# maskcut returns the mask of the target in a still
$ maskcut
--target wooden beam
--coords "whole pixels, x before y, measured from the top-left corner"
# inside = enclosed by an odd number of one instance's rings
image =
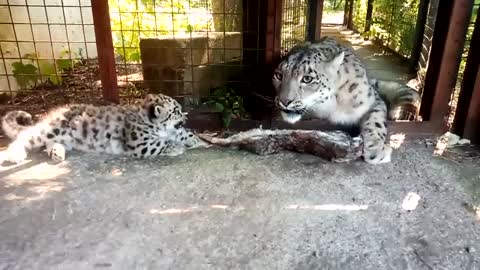
[[[465,121],[465,126],[463,132],[463,137],[467,138],[471,140],[475,143],[480,143],[480,69],[478,69],[476,77],[475,84],[473,88],[472,97],[470,101],[468,112]]]
[[[308,24],[308,34],[307,38],[310,42],[311,41],[319,40],[321,36],[321,29],[322,19],[324,0],[309,0],[309,6],[308,4],[309,9]]]
[[[265,63],[269,66],[275,65],[280,58],[281,50],[281,40],[282,12],[283,0],[266,0],[266,29],[265,33],[266,37],[266,42]]]
[[[450,109],[449,104],[450,98],[455,86],[461,58],[465,42],[467,29],[473,5],[473,0],[458,0],[454,1],[444,0],[440,4],[435,29],[430,57],[425,81],[425,85],[422,97],[422,103],[420,111],[423,119],[432,121],[438,123],[446,123]]]
[[[232,131],[244,131],[262,126],[265,129],[294,129],[309,130],[332,131],[337,130],[338,128],[324,120],[317,119],[313,120],[303,120],[294,125],[289,124],[279,119],[271,119],[259,121],[258,120],[238,119],[233,119],[229,128]],[[389,135],[398,134],[396,133],[406,134],[407,140],[441,135],[446,132],[445,126],[440,126],[430,121],[417,122],[413,121],[408,122],[387,122],[387,126]],[[205,114],[191,112],[186,124],[186,126],[198,132],[211,131],[219,131],[223,129],[222,122],[218,114],[213,113]]]
[[[106,101],[114,103],[119,103],[119,99],[117,79],[115,63],[114,49],[113,44],[109,12],[108,0],[92,0],[92,10],[98,58],[103,97]]]
[[[478,13],[475,23],[465,68],[462,82],[462,86],[458,100],[453,128],[456,133],[477,143],[480,142],[480,62],[480,53],[477,48],[480,48],[480,13]]]

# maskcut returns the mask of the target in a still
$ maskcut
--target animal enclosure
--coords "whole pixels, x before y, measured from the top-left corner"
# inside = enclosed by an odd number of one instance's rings
[[[408,61],[412,70],[418,73],[423,101],[421,110],[422,122],[393,123],[390,130],[427,134],[442,132],[448,128],[448,118],[458,130],[465,130],[462,118],[475,112],[467,110],[478,94],[475,76],[478,66],[476,52],[469,50],[476,41],[478,29],[476,20],[479,1],[406,0],[402,1],[384,0],[268,0],[264,1],[244,0],[106,0],[99,1],[68,0],[12,0],[0,2],[0,92],[1,112],[15,108],[41,113],[55,105],[73,102],[85,102],[99,104],[114,102],[131,103],[144,96],[147,92],[162,93],[175,97],[191,112],[190,117],[193,127],[216,127],[230,125],[234,128],[243,129],[260,125],[267,127],[289,127],[274,120],[273,91],[270,78],[275,65],[282,56],[297,43],[320,38],[323,9],[345,10],[343,25],[359,32],[367,39]],[[324,123],[303,121],[294,128],[327,128]],[[459,116],[453,120],[454,109]]]

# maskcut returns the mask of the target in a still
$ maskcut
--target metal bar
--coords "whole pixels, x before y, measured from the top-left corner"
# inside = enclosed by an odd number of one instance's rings
[[[322,16],[323,10],[324,0],[309,0],[308,9],[309,14],[308,19],[308,34],[307,38],[310,42],[311,41],[319,40],[321,36],[321,30]]]
[[[480,142],[480,130],[478,126],[480,125],[480,54],[477,49],[480,48],[480,13],[478,13],[475,23],[465,68],[462,83],[460,94],[458,99],[453,128],[456,133],[459,134],[476,142]]]
[[[92,11],[96,41],[99,66],[103,97],[107,101],[115,103],[119,103],[119,97],[116,72],[115,63],[114,51],[110,21],[108,0],[92,0]]]
[[[410,72],[414,72],[417,68],[421,53],[422,48],[425,29],[425,24],[426,26],[428,16],[429,0],[420,0],[418,11],[416,24],[415,31],[415,35],[414,44],[411,51],[410,64]]]
[[[459,68],[460,61],[466,37],[467,30],[473,5],[473,0],[459,0],[455,1],[445,1],[445,4],[439,6],[437,18],[441,18],[436,23],[430,56],[422,99],[421,114],[423,119],[432,121],[439,124],[446,124],[449,111],[449,103],[451,94],[454,89]]]

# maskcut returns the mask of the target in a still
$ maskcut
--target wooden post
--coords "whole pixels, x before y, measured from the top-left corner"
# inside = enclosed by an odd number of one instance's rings
[[[464,137],[470,139],[474,143],[480,143],[480,69],[476,68],[478,69],[476,76],[474,85],[471,91],[471,99],[468,107],[467,114],[464,121],[465,121],[463,132],[459,133]]]
[[[307,38],[310,42],[311,41],[319,40],[321,36],[321,28],[322,20],[323,8],[324,0],[309,0],[309,6],[308,4],[309,9],[308,22],[308,34]]]
[[[367,10],[365,23],[365,27],[364,32],[366,32],[366,33],[370,31],[371,22],[372,22],[373,4],[374,0],[368,0],[367,5]]]
[[[261,16],[260,3],[255,0],[242,0],[243,12],[243,21],[242,19],[243,27],[243,33],[242,37],[243,41],[243,54],[242,61],[245,66],[249,66],[259,65],[259,58],[263,58],[263,56],[259,56],[260,50],[258,43],[262,43],[263,45],[264,40],[259,42],[260,37],[259,28]]]
[[[446,125],[446,120],[450,111],[449,104],[450,98],[455,86],[461,57],[465,42],[467,29],[469,24],[473,4],[473,0],[458,0],[454,1],[444,1],[439,7],[435,29],[433,39],[431,52],[425,81],[425,85],[422,97],[422,103],[420,112],[424,120],[429,120],[440,125]]]
[[[410,57],[410,71],[413,72],[416,70],[421,53],[423,42],[425,27],[427,20],[428,16],[429,0],[420,0],[417,16],[415,31],[415,37]]]
[[[480,12],[477,16],[473,32],[462,82],[462,86],[457,104],[455,118],[453,127],[456,134],[459,134],[466,138],[470,139],[476,143],[480,142],[480,54],[478,50],[480,47]]]
[[[265,30],[266,38],[265,36],[266,42],[265,62],[268,66],[274,64],[280,59],[281,49],[281,40],[282,12],[283,0],[267,0],[266,3],[266,32]]]
[[[117,80],[115,62],[114,51],[110,21],[108,0],[92,0],[92,11],[95,33],[100,75],[101,80],[103,97],[106,101],[114,103],[119,103],[119,98]]]

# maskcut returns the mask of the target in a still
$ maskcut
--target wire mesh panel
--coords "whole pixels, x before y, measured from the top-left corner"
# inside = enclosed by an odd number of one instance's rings
[[[432,45],[432,40],[434,32],[435,23],[437,18],[437,13],[439,4],[439,0],[433,0],[429,2],[428,9],[427,19],[425,25],[423,36],[422,46],[418,66],[419,64],[419,70],[424,73],[427,66],[431,47]],[[425,74],[421,74],[422,77]]]
[[[283,4],[282,17],[281,42],[281,52],[284,56],[291,48],[297,44],[306,40],[307,30],[308,0],[284,0]]]
[[[247,75],[248,71],[256,69],[259,63],[259,19],[253,27],[245,21],[248,17],[257,16],[260,4],[254,1],[226,0],[110,0],[110,12],[115,51],[117,58],[117,71],[120,75],[119,84],[134,85],[136,92],[130,94],[142,94],[146,91],[163,93],[175,97],[187,105],[196,105],[210,95],[214,89],[225,92],[249,92],[255,79]]]
[[[0,2],[0,105],[2,110],[20,106],[36,111],[40,111],[53,105],[67,103],[73,99],[79,102],[88,99],[85,95],[89,92],[98,90],[96,63],[92,58],[96,57],[95,38],[91,10],[91,2],[86,0],[10,0]]]
[[[116,62],[116,70],[121,103],[129,103],[143,97],[146,92],[159,92],[170,95],[193,106],[206,99],[215,91],[219,92],[220,105],[227,106],[226,110],[243,110],[243,99],[260,87],[257,83],[260,77],[265,52],[264,21],[260,14],[265,11],[263,2],[251,0],[109,0],[109,9]],[[45,110],[59,104],[84,102],[97,104],[102,103],[101,88],[91,4],[90,0],[11,0],[7,2],[0,0],[0,91],[3,104],[0,108],[5,111],[14,106],[30,111],[28,105],[41,105]]]

